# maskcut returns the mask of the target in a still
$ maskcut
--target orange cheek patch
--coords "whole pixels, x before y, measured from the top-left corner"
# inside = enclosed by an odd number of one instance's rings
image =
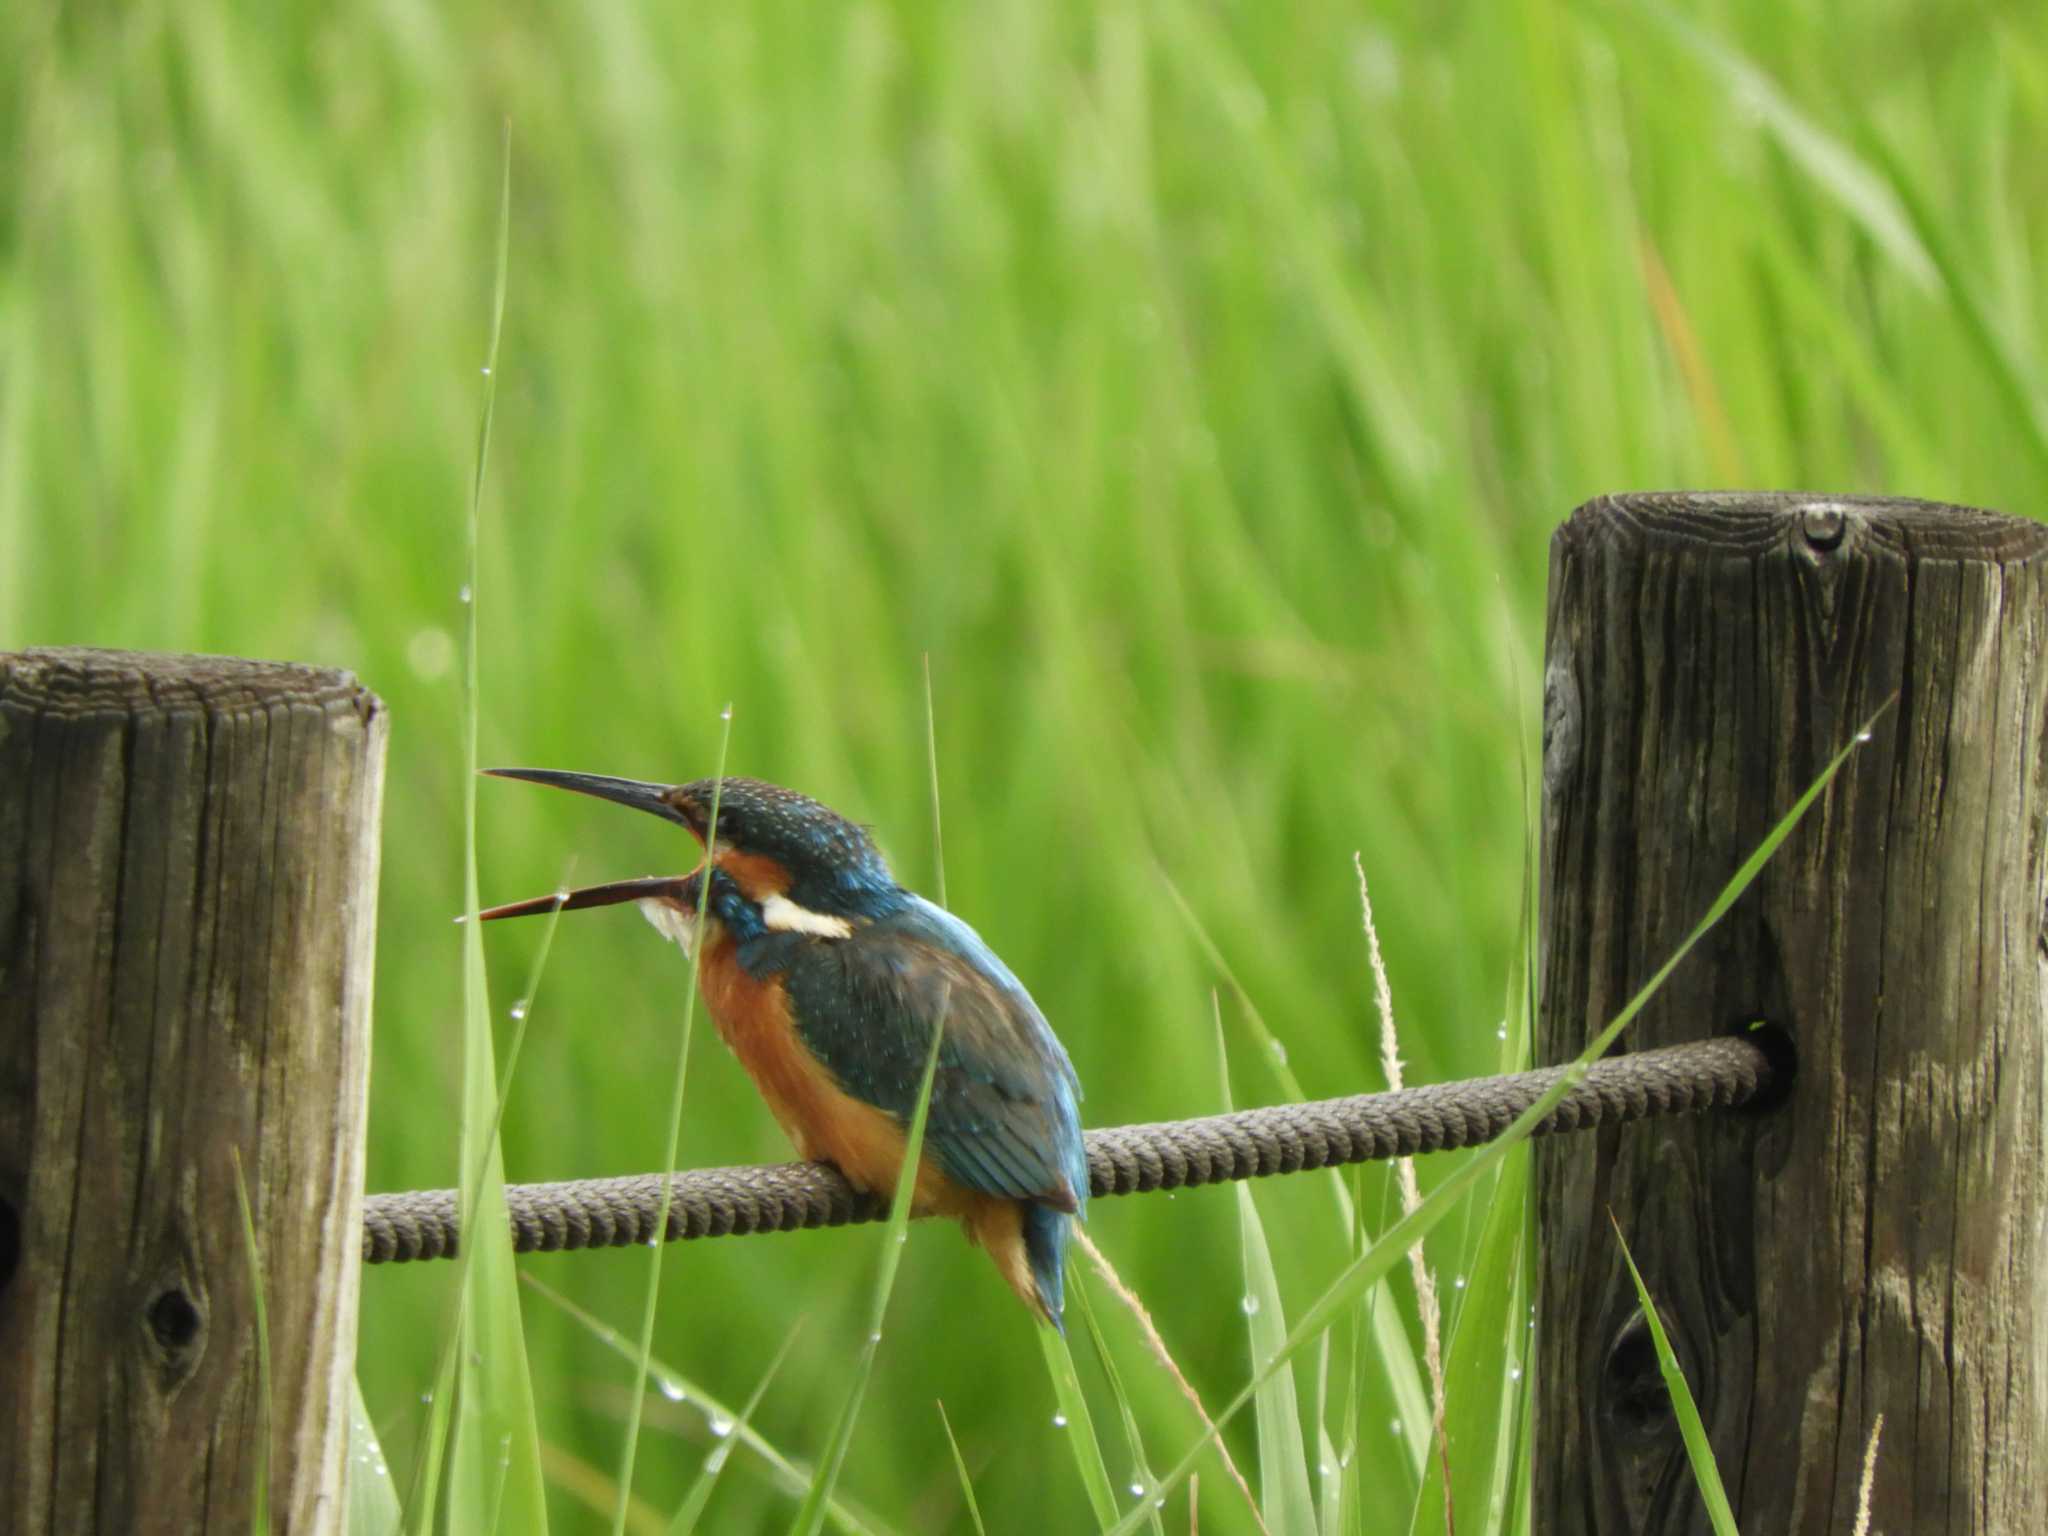
[[[716,857],[717,865],[733,878],[746,898],[758,904],[771,896],[785,894],[790,886],[788,871],[777,861],[768,857],[719,847]]]

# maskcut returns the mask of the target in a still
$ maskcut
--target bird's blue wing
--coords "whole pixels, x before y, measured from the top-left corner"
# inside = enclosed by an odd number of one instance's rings
[[[1079,1086],[1069,1059],[1022,985],[965,922],[914,896],[906,907],[858,928],[850,938],[807,943],[790,953],[782,972],[803,1042],[849,1093],[909,1122],[936,1027],[944,1028],[927,1122],[927,1150],[949,1177],[975,1190],[1076,1211],[1085,1203],[1089,1183],[1078,1115]]]

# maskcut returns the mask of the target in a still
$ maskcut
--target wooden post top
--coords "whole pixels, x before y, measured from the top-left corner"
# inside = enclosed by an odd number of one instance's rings
[[[1869,549],[1916,559],[2011,561],[2033,559],[2048,549],[2048,525],[1984,509],[1916,499],[1785,492],[1637,492],[1606,495],[1582,504],[1554,533],[1553,546],[1606,538],[1635,541],[1660,550],[1762,555],[1780,547],[1841,558]]]
[[[367,722],[382,705],[349,671],[292,663],[207,655],[175,655],[84,647],[50,647],[0,654],[0,700],[60,716],[110,710],[131,714],[187,709],[224,712],[279,703],[348,704]]]

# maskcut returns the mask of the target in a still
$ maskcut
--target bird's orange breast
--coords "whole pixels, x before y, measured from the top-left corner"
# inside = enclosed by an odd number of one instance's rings
[[[754,978],[738,964],[735,941],[721,928],[705,947],[698,974],[705,1003],[722,1038],[738,1058],[801,1157],[832,1161],[856,1187],[885,1196],[893,1195],[906,1147],[906,1135],[893,1116],[846,1093],[804,1044],[795,1027],[786,990],[777,981]],[[957,1185],[927,1157],[921,1157],[913,1207],[921,1214],[968,1216],[986,1198]]]

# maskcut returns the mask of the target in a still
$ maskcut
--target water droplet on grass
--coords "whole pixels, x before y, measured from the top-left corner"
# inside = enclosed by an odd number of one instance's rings
[[[1062,1429],[1066,1428],[1068,1424],[1068,1420],[1065,1414],[1057,1411],[1052,1417],[1052,1425],[1057,1429]]]
[[[1259,1313],[1261,1305],[1259,1298],[1255,1295],[1248,1293],[1241,1298],[1241,1309],[1246,1316],[1254,1316]]]

